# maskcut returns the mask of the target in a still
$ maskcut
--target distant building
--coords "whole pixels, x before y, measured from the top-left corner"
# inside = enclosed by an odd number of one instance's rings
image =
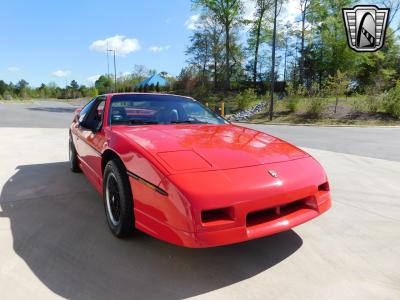
[[[159,87],[167,87],[171,84],[170,83],[167,79],[163,77],[159,74],[155,74],[144,80],[138,84],[137,85],[138,88],[143,88],[147,86],[151,86],[152,85],[157,86],[157,83]]]

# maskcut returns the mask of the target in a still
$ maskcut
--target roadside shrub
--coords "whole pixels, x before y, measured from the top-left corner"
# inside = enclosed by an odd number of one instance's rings
[[[297,110],[299,103],[300,100],[299,99],[297,96],[289,96],[284,102],[285,108],[291,113],[295,112]]]
[[[13,98],[11,94],[7,91],[3,94],[4,101],[5,100],[13,100]]]
[[[315,119],[320,118],[322,114],[325,109],[326,105],[326,101],[324,98],[316,97],[317,98],[312,98],[308,99],[306,107],[306,113],[310,118],[314,118]]]
[[[383,101],[383,108],[386,113],[395,118],[400,119],[400,81],[397,81],[397,83],[395,87],[389,90],[387,94],[384,96]]]
[[[308,92],[305,86],[301,85],[300,84],[297,88],[296,94],[299,96],[307,96]]]
[[[352,102],[351,104],[352,108],[352,111],[355,112],[362,112],[364,109],[364,100],[362,98],[356,97],[355,97]]]
[[[204,99],[206,99],[208,95],[208,91],[209,91],[207,87],[202,85],[197,85],[193,90],[193,96],[194,98],[199,100],[204,101]]]
[[[249,107],[249,105],[253,102],[257,100],[257,95],[253,89],[247,89],[242,92],[238,94],[234,97],[234,101],[236,102],[238,109],[243,110]]]
[[[292,82],[288,82],[286,85],[285,90],[287,94],[287,99],[284,100],[283,103],[284,106],[286,110],[287,110],[291,113],[295,112],[297,109],[299,101],[299,97],[297,96],[297,92]]]
[[[319,84],[315,81],[313,81],[308,91],[309,98],[310,97],[315,97],[319,96],[320,93],[319,88]]]
[[[288,97],[291,97],[296,95],[296,92],[293,82],[288,82],[285,87],[285,91],[286,91]]]
[[[372,95],[368,95],[365,100],[367,111],[371,113],[375,113],[379,110],[380,104],[382,97],[379,95],[374,96]]]

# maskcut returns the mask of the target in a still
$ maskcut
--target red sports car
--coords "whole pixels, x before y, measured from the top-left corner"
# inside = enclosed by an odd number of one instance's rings
[[[72,172],[82,171],[103,196],[106,216],[110,229],[114,235],[121,238],[132,234],[137,229],[168,242],[187,247],[210,247],[240,242],[269,235],[286,230],[316,217],[330,208],[331,204],[328,180],[324,170],[316,160],[300,149],[280,139],[264,133],[231,124],[191,98],[174,95],[134,93],[101,95],[92,100],[82,109],[77,110],[70,129],[69,156]]]

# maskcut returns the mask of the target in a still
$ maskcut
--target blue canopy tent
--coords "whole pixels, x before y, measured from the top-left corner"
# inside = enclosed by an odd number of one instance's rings
[[[143,88],[146,86],[150,86],[152,85],[157,86],[157,83],[159,87],[166,87],[170,85],[169,81],[160,75],[159,74],[155,74],[144,80],[137,85],[138,88]]]

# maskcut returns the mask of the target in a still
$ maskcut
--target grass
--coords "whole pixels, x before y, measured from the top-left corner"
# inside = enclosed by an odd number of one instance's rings
[[[308,107],[313,99],[309,98],[300,98],[295,112],[289,112],[285,104],[286,99],[275,101],[274,116],[273,121],[269,121],[268,107],[262,112],[250,118],[250,123],[261,124],[297,124],[330,125],[344,125],[367,126],[396,126],[400,125],[400,119],[396,119],[391,117],[379,108],[377,112],[369,112],[366,100],[366,96],[356,96],[354,97],[340,98],[336,113],[334,110],[336,98],[332,97],[324,98],[324,106],[320,116],[311,116],[308,112]]]

